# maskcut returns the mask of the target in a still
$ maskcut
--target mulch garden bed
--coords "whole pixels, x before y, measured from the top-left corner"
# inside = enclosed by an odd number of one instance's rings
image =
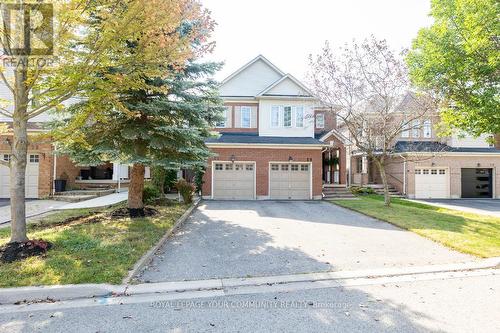
[[[24,242],[15,242],[9,243],[0,247],[0,263],[10,263],[16,261],[25,259],[32,256],[37,256],[44,255],[51,247],[52,249],[52,244],[49,242],[41,240],[31,240]]]

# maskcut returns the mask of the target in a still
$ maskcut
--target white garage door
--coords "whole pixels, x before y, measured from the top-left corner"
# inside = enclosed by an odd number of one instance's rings
[[[448,169],[442,168],[415,168],[415,197],[424,199],[429,198],[449,198],[449,173]]]
[[[214,199],[231,200],[251,200],[255,199],[255,162],[215,162],[213,165],[213,189],[212,193]]]
[[[306,200],[311,199],[311,164],[291,163],[272,163],[270,166],[270,199],[285,199]]]
[[[26,198],[38,198],[38,190],[39,168],[39,154],[29,154],[28,157],[26,172],[26,183],[25,187],[26,191]],[[0,166],[0,198],[10,198],[10,172],[9,168],[4,166]],[[9,155],[5,154],[1,157],[7,162],[9,158]]]

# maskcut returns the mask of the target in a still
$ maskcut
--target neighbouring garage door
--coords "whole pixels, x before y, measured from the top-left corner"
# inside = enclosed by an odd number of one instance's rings
[[[251,200],[255,199],[255,163],[253,162],[240,163],[224,162],[216,162],[213,166],[213,199],[234,200]]]
[[[415,197],[424,199],[431,198],[449,198],[449,178],[448,169],[442,168],[415,168]]]
[[[493,178],[492,175],[492,169],[478,168],[465,168],[461,170],[462,198],[493,198],[492,183]]]
[[[25,184],[26,192],[26,198],[38,198],[38,190],[39,168],[39,154],[29,154],[28,157],[26,172],[26,186]],[[9,168],[4,166],[0,166],[0,198],[10,198],[10,172]],[[10,157],[8,154],[5,154],[2,156],[3,160],[8,161]]]
[[[272,163],[270,166],[270,199],[285,199],[306,200],[311,199],[311,164],[291,163]]]

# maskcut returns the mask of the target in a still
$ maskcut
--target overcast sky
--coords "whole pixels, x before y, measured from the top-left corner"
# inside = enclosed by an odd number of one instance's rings
[[[308,55],[318,53],[326,39],[334,46],[357,39],[362,39],[372,34],[379,38],[384,38],[397,50],[409,47],[419,28],[427,26],[432,22],[428,15],[430,8],[430,0],[274,0],[200,0],[212,12],[212,16],[218,24],[214,36],[217,45],[214,53],[208,57],[212,60],[225,61],[225,67],[216,77],[221,80],[257,55],[262,54],[284,71],[293,75],[300,79],[304,78],[307,71]]]

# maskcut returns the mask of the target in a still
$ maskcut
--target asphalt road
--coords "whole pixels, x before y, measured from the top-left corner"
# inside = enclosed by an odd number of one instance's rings
[[[352,270],[461,262],[475,260],[471,256],[459,253],[413,233],[386,223],[326,202],[268,201],[205,201],[163,247],[141,279],[146,282],[189,280],[213,278],[279,275],[341,270]]]
[[[93,306],[61,306],[57,304],[40,304],[29,306],[22,311],[14,310],[5,311],[5,306],[0,306],[0,332],[7,333],[30,332],[221,332],[414,332],[500,332],[500,280],[497,275],[416,282],[400,282],[358,287],[346,287],[213,297],[209,293],[203,298],[190,298],[186,294],[184,300],[165,300],[160,294],[138,299],[127,305],[101,305],[98,299]],[[35,306],[45,306],[44,310],[30,310]]]

